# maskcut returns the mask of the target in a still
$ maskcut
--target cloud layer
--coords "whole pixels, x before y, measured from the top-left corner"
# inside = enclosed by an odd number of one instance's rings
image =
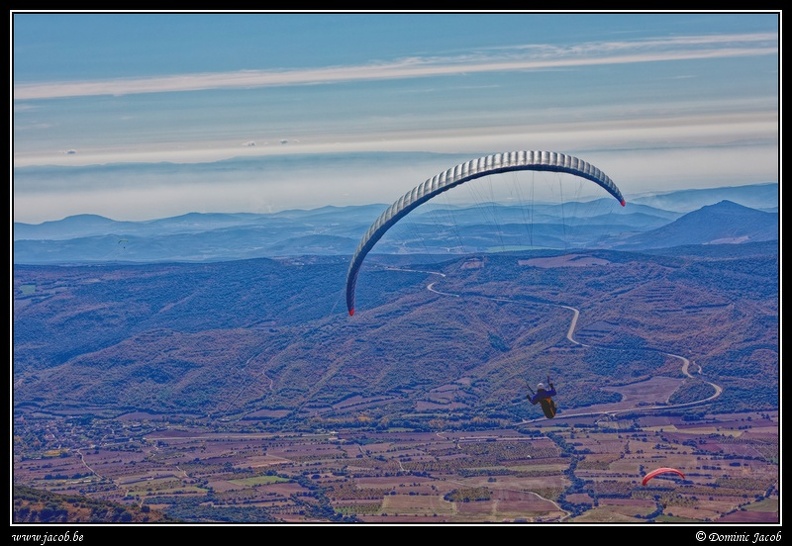
[[[487,51],[455,57],[416,57],[388,63],[292,70],[270,71],[251,70],[222,73],[191,74],[144,78],[131,78],[94,81],[38,83],[32,84],[14,83],[14,100],[27,100],[103,95],[119,95],[191,91],[215,89],[245,88],[414,78],[489,72],[560,69],[590,66],[703,59],[729,58],[778,54],[778,35],[766,33],[726,35],[675,37],[664,40],[645,40],[610,42],[595,42],[565,47],[546,45],[528,45],[520,47],[500,48],[497,52]]]

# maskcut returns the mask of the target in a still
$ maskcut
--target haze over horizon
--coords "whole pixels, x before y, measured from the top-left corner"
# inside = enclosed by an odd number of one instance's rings
[[[573,154],[599,167],[615,180],[627,198],[647,192],[779,182],[779,13],[431,13],[54,13],[16,12],[12,13],[13,169],[13,221],[35,223],[80,214],[96,214],[119,220],[155,219],[192,212],[270,212],[295,208],[389,203],[424,180],[462,161],[501,151],[543,149]]]

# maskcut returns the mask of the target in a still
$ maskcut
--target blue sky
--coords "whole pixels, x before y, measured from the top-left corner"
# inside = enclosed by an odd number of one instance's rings
[[[542,149],[570,153],[592,163],[610,175],[627,197],[650,192],[779,181],[779,13],[464,13],[405,14],[323,13],[58,13],[12,12],[13,168],[12,202],[15,221],[35,223],[86,212],[121,220],[142,220],[195,212],[263,212],[330,205],[389,203],[427,178],[461,161],[501,151]]]

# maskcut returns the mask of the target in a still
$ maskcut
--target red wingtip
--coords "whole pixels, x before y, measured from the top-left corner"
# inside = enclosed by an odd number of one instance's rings
[[[350,309],[349,311],[349,315],[352,316],[353,316],[355,311],[353,310],[355,309]]]
[[[626,201],[625,200],[621,200],[620,202],[623,207],[626,205]]]

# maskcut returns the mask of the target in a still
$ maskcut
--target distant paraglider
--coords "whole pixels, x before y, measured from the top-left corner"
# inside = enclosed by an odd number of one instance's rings
[[[607,175],[592,165],[578,158],[562,153],[542,151],[516,151],[490,155],[459,164],[427,180],[404,195],[383,212],[364,235],[351,260],[347,275],[346,296],[349,314],[353,316],[355,309],[355,288],[360,267],[365,257],[387,230],[414,209],[438,195],[465,182],[493,174],[524,170],[561,172],[578,176],[598,184],[619,201],[623,207],[626,203],[619,189]]]
[[[676,474],[685,479],[685,475],[680,471],[673,468],[664,467],[656,469],[650,472],[644,477],[642,481],[642,485],[646,486],[649,481],[655,477],[661,474],[668,473],[672,473]]]

